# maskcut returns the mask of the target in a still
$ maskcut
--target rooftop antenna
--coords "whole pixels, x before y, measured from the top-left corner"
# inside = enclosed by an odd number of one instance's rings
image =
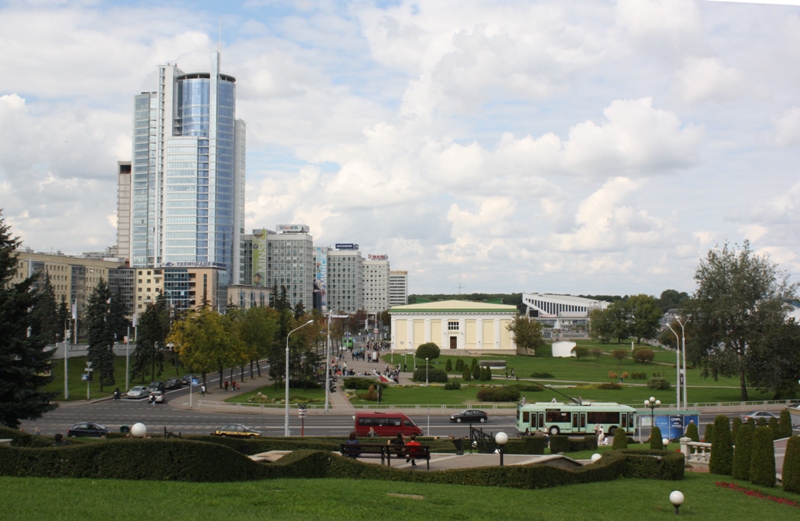
[[[218,19],[218,44],[217,51],[220,52],[221,50],[221,15]]]

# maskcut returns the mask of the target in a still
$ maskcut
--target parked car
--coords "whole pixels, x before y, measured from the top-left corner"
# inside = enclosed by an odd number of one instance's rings
[[[148,386],[148,389],[152,391],[153,390],[165,391],[166,389],[164,382],[158,381],[153,381],[155,382],[151,382]]]
[[[764,418],[768,423],[771,418],[780,418],[779,414],[777,414],[767,411],[753,411],[741,416],[742,422],[747,422],[749,418],[753,418],[757,423],[760,418]]]
[[[196,379],[200,380],[200,377],[196,375],[192,374],[185,374],[181,379],[183,385],[190,385],[192,380],[192,379]]]
[[[165,403],[165,396],[163,392],[158,390],[153,390],[152,389],[151,394],[154,398],[155,403]]]
[[[130,399],[136,399],[147,398],[149,395],[150,389],[144,386],[136,386],[129,390],[126,396]]]
[[[468,409],[455,414],[450,416],[450,421],[458,423],[464,422],[471,423],[478,422],[483,423],[488,421],[488,415],[485,411]]]
[[[67,437],[76,437],[80,436],[99,437],[104,436],[111,431],[99,423],[89,422],[84,422],[82,423],[78,423],[72,426],[67,432]]]
[[[182,380],[178,378],[170,378],[172,379],[168,379],[165,383],[165,388],[168,389],[178,389],[182,388],[183,384]]]
[[[229,424],[217,429],[211,434],[212,436],[231,437],[239,437],[250,438],[261,435],[261,431],[254,430],[242,424]]]

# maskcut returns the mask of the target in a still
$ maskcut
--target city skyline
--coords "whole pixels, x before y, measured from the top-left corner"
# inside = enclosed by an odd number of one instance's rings
[[[792,5],[685,0],[434,2],[253,2],[227,4],[176,1],[165,6],[144,2],[5,2],[0,5],[0,39],[9,51],[0,57],[0,207],[13,232],[35,251],[97,251],[116,243],[116,161],[131,159],[133,95],[154,90],[160,65],[175,64],[186,72],[210,72],[210,53],[221,50],[224,73],[236,77],[237,117],[247,121],[245,231],[285,222],[308,223],[316,245],[357,242],[365,253],[384,253],[409,274],[409,293],[484,293],[657,294],[666,289],[693,292],[693,270],[711,247],[746,241],[798,281],[800,248],[793,216],[800,200],[800,177],[794,168],[800,158],[800,71],[791,65],[800,47],[800,8]]]

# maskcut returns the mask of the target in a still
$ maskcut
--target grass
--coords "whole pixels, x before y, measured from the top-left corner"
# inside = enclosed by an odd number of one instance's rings
[[[259,393],[259,392],[272,398],[277,398],[281,404],[285,396],[285,389],[282,385],[277,389],[272,385],[268,385],[224,400],[225,402],[234,403],[248,403],[248,399]],[[314,389],[290,389],[290,403],[314,403],[324,405],[325,393],[324,388]]]
[[[534,490],[353,480],[278,480],[232,483],[195,484],[174,482],[23,478],[0,477],[0,501],[5,521],[72,519],[106,521],[110,519],[181,519],[201,516],[206,519],[225,519],[233,517],[238,521],[270,519],[309,521],[325,520],[372,521],[379,519],[424,521],[487,519],[528,520],[573,520],[627,518],[642,520],[676,519],[668,497],[672,490],[681,490],[686,498],[680,516],[705,521],[758,518],[791,519],[800,512],[796,507],[779,504],[715,486],[716,481],[733,481],[719,476],[687,473],[685,480],[678,482],[626,479],[600,483]],[[742,481],[741,486],[797,501],[800,496],[784,493],[779,489],[760,489]]]

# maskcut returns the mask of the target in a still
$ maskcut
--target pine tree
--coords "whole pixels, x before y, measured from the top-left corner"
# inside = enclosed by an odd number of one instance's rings
[[[741,427],[742,423],[741,418],[737,417],[732,418],[734,419],[731,422],[731,437],[732,441],[737,439],[738,429]]]
[[[791,436],[787,442],[782,474],[783,490],[789,492],[800,493],[800,436]]]
[[[481,370],[480,366],[478,366],[476,361],[475,365],[473,365],[472,374],[474,380],[482,380],[481,375]]]
[[[792,430],[791,415],[788,409],[786,408],[782,410],[779,421],[779,438],[788,438],[792,436]]]
[[[755,431],[756,427],[758,427],[758,426],[755,419],[753,417],[749,417],[747,421],[748,424],[751,428],[751,430]]]
[[[730,423],[728,417],[723,415],[718,415],[715,420],[713,431],[713,437],[709,467],[709,472],[714,474],[727,475],[731,474],[733,458],[733,449],[730,434]]]
[[[101,279],[90,295],[86,312],[88,343],[87,355],[88,361],[92,363],[93,375],[98,377],[101,392],[105,385],[115,385],[113,342],[114,338],[110,316],[111,293],[105,281]]]
[[[657,426],[653,426],[651,431],[650,442],[650,449],[655,450],[664,450],[662,439],[662,434],[660,428]]]
[[[463,373],[462,375],[464,380],[467,381],[471,381],[472,379],[472,375],[469,367],[465,365],[463,369]]]
[[[491,381],[492,379],[492,374],[491,369],[490,367],[486,367],[486,373],[485,380],[487,381]]]
[[[32,330],[32,334],[40,335],[48,344],[54,344],[59,337],[58,311],[55,296],[55,291],[52,285],[49,273],[45,273],[42,277],[41,273],[37,279],[44,281],[39,285],[38,296],[39,302],[33,318]]]
[[[627,434],[623,428],[617,428],[614,433],[612,448],[612,450],[618,450],[627,449]]]
[[[40,418],[44,413],[54,410],[58,405],[49,403],[58,393],[42,391],[43,387],[53,380],[49,373],[53,351],[46,350],[46,339],[40,334],[27,334],[32,325],[39,303],[39,296],[31,291],[34,280],[33,276],[17,284],[10,284],[17,267],[17,250],[22,243],[17,237],[13,237],[0,212],[0,424],[12,428],[19,428],[20,420]]]
[[[65,331],[69,328],[68,323],[70,320],[70,311],[64,296],[62,296],[62,299],[58,307],[57,318],[59,330],[57,336],[57,341],[64,341]]]
[[[156,374],[160,375],[163,371],[164,351],[167,336],[170,328],[166,300],[163,294],[159,294],[154,304],[149,306],[141,316],[138,322],[136,347],[134,351],[134,359],[132,365],[132,375],[139,375],[143,381],[149,371],[150,378],[155,379]]]
[[[699,442],[699,434],[697,424],[690,422],[691,423],[687,426],[685,436],[689,438],[694,442]]]
[[[451,370],[452,372],[452,364],[451,359],[448,358],[446,364],[445,370],[449,373]]]
[[[736,439],[731,476],[736,479],[746,480],[750,480],[750,472],[752,453],[752,431],[748,425],[744,424],[739,428]]]
[[[779,421],[777,417],[771,417],[768,422],[768,426],[771,430],[773,435],[773,439],[776,440],[780,438]]]
[[[769,487],[774,487],[776,482],[776,473],[773,437],[772,430],[767,427],[760,426],[755,429],[753,436],[752,453],[750,473],[750,481],[755,485]]]

